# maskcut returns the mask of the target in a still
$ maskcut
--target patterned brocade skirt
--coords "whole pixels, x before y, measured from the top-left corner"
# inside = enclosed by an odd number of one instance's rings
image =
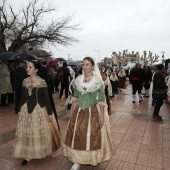
[[[13,153],[13,157],[17,158],[32,159],[41,159],[52,154],[53,152],[53,131],[51,127],[51,124],[53,125],[53,128],[55,128],[55,132],[58,133],[57,136],[57,141],[54,143],[57,144],[59,148],[60,146],[60,133],[58,130],[57,125],[53,114],[52,122],[53,123],[49,123],[49,120],[47,112],[45,108],[42,108],[37,104],[34,110],[31,114],[29,114],[27,108],[27,104],[24,104],[21,108],[21,113],[18,122],[15,137],[15,143]]]
[[[84,110],[82,110],[77,104],[74,108],[73,114],[68,124],[66,135],[64,140],[62,150],[63,148],[63,155],[67,157],[71,162],[81,164],[90,164],[94,166],[98,165],[97,164],[110,159],[115,150],[112,141],[111,142],[110,126],[107,109],[107,107],[105,104],[104,123],[104,124],[102,128],[100,128],[99,121],[100,107],[98,104]]]

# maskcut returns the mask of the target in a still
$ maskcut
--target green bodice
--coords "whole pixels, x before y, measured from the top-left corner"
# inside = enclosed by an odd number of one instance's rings
[[[100,88],[93,92],[88,92],[84,94],[81,95],[81,91],[80,93],[75,86],[74,91],[74,96],[78,98],[77,103],[79,107],[83,110],[85,110],[85,109],[93,106],[100,100],[105,100],[104,86],[103,84]]]

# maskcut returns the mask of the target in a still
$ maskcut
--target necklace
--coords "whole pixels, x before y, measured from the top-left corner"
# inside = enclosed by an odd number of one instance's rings
[[[88,79],[89,81],[90,77],[91,79],[93,75],[89,77],[85,79],[84,78],[84,82],[87,82]]]

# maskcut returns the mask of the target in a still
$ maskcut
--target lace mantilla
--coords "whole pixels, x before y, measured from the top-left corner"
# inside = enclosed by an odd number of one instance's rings
[[[47,87],[47,85],[45,81],[44,79],[43,81],[43,79],[39,77],[39,79],[38,83],[34,84],[30,84],[29,82],[29,78],[24,79],[23,84],[23,86],[27,88],[28,90],[28,95],[31,96],[32,96],[32,92],[33,88],[38,88],[36,89],[40,88]],[[37,94],[37,89],[36,92]]]
[[[39,77],[39,79],[38,83],[34,84],[32,84],[33,87],[37,87],[38,88],[43,87],[47,87],[46,81],[43,79]],[[29,78],[25,78],[27,79],[24,79],[23,84],[23,86],[27,88],[30,84],[29,83]]]
[[[103,81],[101,79],[94,75],[93,77],[89,82],[85,83],[83,82],[84,78],[84,75],[82,75],[78,76],[75,80],[75,84],[77,88],[78,91],[82,93],[80,94],[84,94],[90,92],[94,92],[100,88],[103,84]]]

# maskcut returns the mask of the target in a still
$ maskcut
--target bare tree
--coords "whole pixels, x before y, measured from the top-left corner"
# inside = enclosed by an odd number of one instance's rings
[[[71,32],[74,31],[79,30],[79,24],[72,24],[74,17],[74,15],[63,18],[59,18],[56,20],[50,19],[52,20],[43,20],[43,17],[48,15],[52,12],[57,12],[57,10],[49,4],[48,5],[41,2],[41,0],[30,0],[26,6],[22,5],[21,9],[17,14],[13,9],[11,5],[7,4],[6,0],[2,0],[0,4],[0,53],[8,51],[18,52],[22,50],[26,49],[31,46],[37,47],[41,47],[47,44],[54,45],[58,43],[64,46],[70,45],[75,42],[79,41],[72,36],[71,37]]]

